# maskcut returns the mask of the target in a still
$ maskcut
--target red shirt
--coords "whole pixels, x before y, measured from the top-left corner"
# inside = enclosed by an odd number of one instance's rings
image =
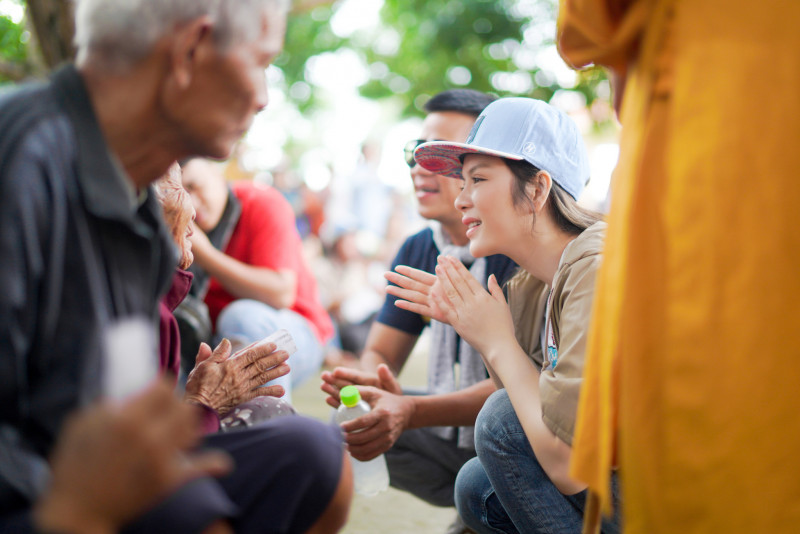
[[[246,181],[233,184],[233,191],[241,204],[241,215],[224,252],[235,259],[249,265],[263,267],[273,270],[289,269],[297,273],[297,294],[291,310],[306,318],[322,345],[333,336],[334,329],[330,318],[318,299],[317,284],[303,256],[302,242],[296,227],[294,214],[290,205],[280,192],[268,186]],[[208,306],[212,322],[216,324],[217,317],[223,308],[235,299],[212,276],[205,301]]]

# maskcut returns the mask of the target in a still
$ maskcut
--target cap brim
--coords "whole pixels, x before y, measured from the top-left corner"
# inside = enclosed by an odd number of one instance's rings
[[[473,154],[481,154],[520,161],[524,159],[517,155],[463,143],[456,143],[444,141],[431,141],[418,146],[413,154],[417,163],[430,172],[454,178],[462,178],[461,172],[462,166],[461,158],[466,155]]]

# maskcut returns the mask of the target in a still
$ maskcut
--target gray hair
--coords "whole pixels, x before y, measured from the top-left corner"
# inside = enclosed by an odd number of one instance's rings
[[[130,67],[148,54],[159,39],[170,32],[178,25],[206,15],[212,19],[214,40],[221,51],[232,45],[257,39],[262,29],[263,18],[257,14],[273,13],[283,15],[288,11],[290,0],[77,0],[74,43],[77,49],[77,64],[83,64],[91,54],[103,62],[105,67],[120,70]]]

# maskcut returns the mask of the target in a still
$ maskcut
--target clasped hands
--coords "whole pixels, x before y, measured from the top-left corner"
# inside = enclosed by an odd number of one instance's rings
[[[488,280],[488,292],[460,261],[450,256],[439,256],[435,275],[424,271],[401,265],[396,267],[396,272],[386,272],[385,277],[395,285],[387,285],[387,293],[398,297],[395,306],[451,325],[463,339],[483,355],[493,345],[503,339],[514,338],[514,329],[509,308],[502,290],[493,273]]]
[[[202,343],[198,352],[194,369],[190,373],[186,383],[184,400],[206,406],[216,411],[219,416],[223,417],[236,406],[260,396],[281,397],[285,392],[283,387],[278,385],[263,386],[268,382],[285,375],[290,371],[288,363],[289,354],[285,351],[277,351],[274,342],[261,345],[254,343],[231,355],[231,342],[224,338],[213,352],[207,344]]]

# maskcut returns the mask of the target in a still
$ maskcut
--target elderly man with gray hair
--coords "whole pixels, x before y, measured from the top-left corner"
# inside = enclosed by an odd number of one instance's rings
[[[0,529],[70,532],[230,532],[336,532],[346,520],[351,492],[351,477],[339,430],[302,417],[281,418],[234,433],[207,436],[205,446],[224,450],[236,464],[233,472],[222,479],[202,478],[151,498],[152,507],[132,522],[119,524],[104,516],[101,510],[72,510],[68,517],[31,513],[48,483],[48,456],[68,414],[104,396],[123,393],[108,386],[118,350],[127,349],[126,364],[146,368],[157,358],[154,347],[141,337],[130,337],[125,326],[134,320],[156,329],[158,301],[169,286],[178,257],[150,185],[176,160],[193,155],[224,159],[268,100],[264,69],[281,50],[288,6],[281,0],[79,0],[76,13],[77,66],[64,66],[46,83],[27,86],[0,97],[0,285]],[[237,364],[266,373],[276,365],[276,346],[269,344],[244,353]],[[211,356],[222,362],[229,356],[230,345],[223,343]],[[183,454],[174,455],[176,469],[186,460]],[[198,400],[197,413],[208,409]]]

